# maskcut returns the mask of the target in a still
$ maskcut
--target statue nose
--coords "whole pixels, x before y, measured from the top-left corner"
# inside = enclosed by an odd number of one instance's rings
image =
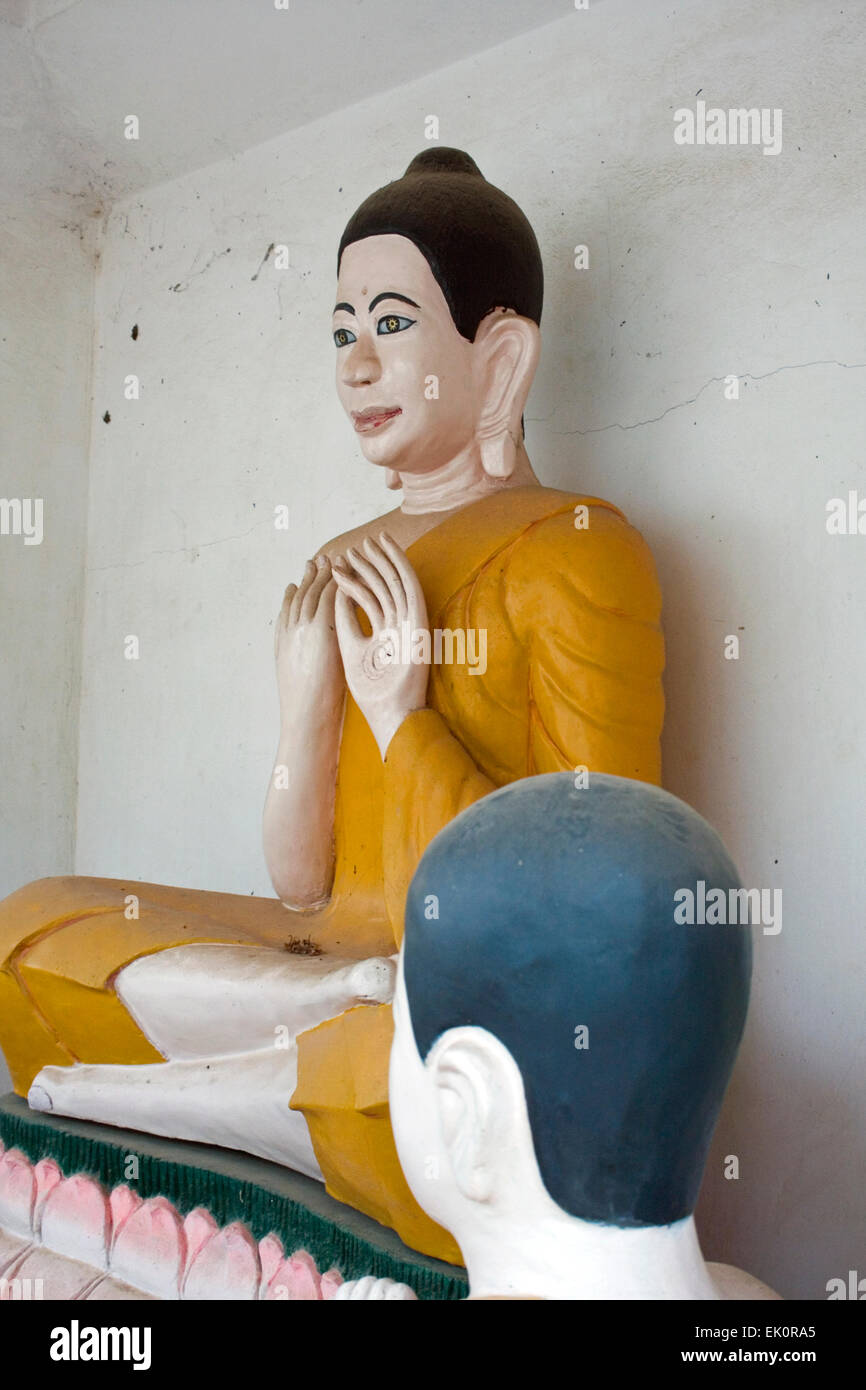
[[[371,338],[365,335],[356,342],[344,356],[344,380],[351,384],[361,385],[377,380],[381,374],[380,361]]]

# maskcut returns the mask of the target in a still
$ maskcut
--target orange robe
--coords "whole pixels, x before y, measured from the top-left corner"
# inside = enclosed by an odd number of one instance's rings
[[[335,815],[335,876],[330,902],[321,912],[288,916],[279,902],[130,882],[69,877],[39,880],[0,903],[0,1039],[17,1090],[24,1094],[41,1066],[79,1061],[136,1063],[162,1060],[117,998],[112,982],[118,970],[142,954],[196,941],[284,945],[291,935],[307,937],[326,950],[348,955],[391,954],[401,941],[407,888],[425,846],[459,811],[495,788],[528,775],[583,768],[659,783],[663,709],[660,595],[650,551],[619,511],[608,503],[538,487],[505,490],[465,508],[416,541],[407,552],[424,590],[431,629],[487,631],[486,672],[461,663],[431,667],[427,709],[410,714],[393,737],[384,764],[364,718],[349,696],[339,758]],[[305,1114],[329,1192],[397,1230],[408,1245],[441,1258],[458,1260],[456,1245],[417,1207],[399,1167],[388,1118],[387,1065],[391,1034],[390,1007],[355,1008],[299,1037],[298,1085],[291,1103]]]

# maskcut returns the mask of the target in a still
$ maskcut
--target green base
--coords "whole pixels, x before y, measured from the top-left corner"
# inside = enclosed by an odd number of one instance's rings
[[[270,1162],[227,1149],[151,1136],[143,1133],[34,1112],[21,1097],[11,1094],[0,1098],[0,1139],[7,1147],[22,1150],[33,1163],[50,1156],[67,1176],[84,1172],[98,1179],[108,1190],[123,1182],[143,1198],[160,1195],[169,1199],[183,1216],[199,1205],[207,1209],[220,1226],[241,1220],[257,1240],[274,1231],[281,1239],[288,1255],[301,1248],[310,1252],[321,1272],[335,1266],[346,1280],[370,1274],[406,1283],[424,1300],[461,1300],[468,1293],[465,1270],[423,1256],[405,1246],[395,1233],[328,1195],[322,1184]],[[137,1160],[137,1179],[126,1177],[133,1155]]]

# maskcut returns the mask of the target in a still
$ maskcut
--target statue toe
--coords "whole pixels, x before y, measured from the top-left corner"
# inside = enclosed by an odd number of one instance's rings
[[[49,1093],[44,1087],[34,1082],[29,1091],[27,1098],[30,1108],[36,1111],[44,1112],[53,1111],[53,1102]]]
[[[396,968],[391,958],[379,958],[374,957],[362,961],[353,967],[350,978],[350,987],[360,1002],[379,1003],[383,1004],[392,1002],[396,980]]]

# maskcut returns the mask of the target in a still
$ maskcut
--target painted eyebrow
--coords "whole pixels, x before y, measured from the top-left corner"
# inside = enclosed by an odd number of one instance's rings
[[[421,307],[408,297],[397,292],[392,292],[382,292],[373,299],[369,305],[368,312],[372,312],[375,307],[382,301],[386,299],[396,299],[418,309]],[[334,313],[343,310],[354,316],[356,311],[353,306],[347,302],[340,302],[335,305]]]
[[[418,304],[406,296],[395,292],[382,292],[371,301],[368,312],[372,312],[376,305],[386,299],[395,299],[416,308],[421,308]]]

